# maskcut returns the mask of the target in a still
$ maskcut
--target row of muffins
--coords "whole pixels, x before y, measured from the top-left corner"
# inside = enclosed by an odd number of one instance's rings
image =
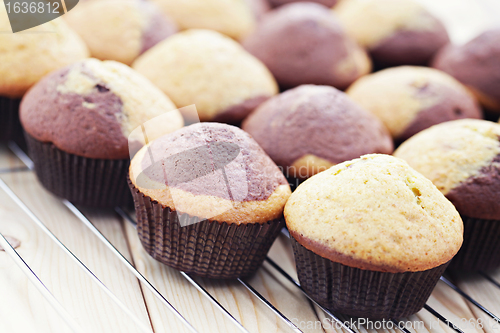
[[[254,184],[259,184],[248,197],[248,201],[244,195],[240,201],[254,203],[258,206],[252,209],[252,214],[246,213],[234,219],[238,221],[243,221],[242,216],[246,217],[261,214],[261,219],[252,219],[254,223],[258,221],[259,225],[253,224],[251,229],[247,223],[242,223],[244,228],[235,228],[235,223],[206,223],[195,221],[193,225],[195,229],[183,229],[189,233],[182,235],[181,228],[174,232],[176,226],[175,221],[176,217],[180,222],[183,218],[171,213],[172,208],[167,205],[173,201],[161,201],[159,196],[157,197],[153,194],[153,200],[148,200],[152,197],[141,191],[136,191],[138,183],[131,180],[130,186],[132,186],[139,218],[144,224],[141,234],[141,238],[146,249],[158,259],[180,269],[185,269],[184,264],[190,264],[186,267],[195,267],[201,270],[197,273],[205,276],[207,269],[216,268],[215,273],[212,277],[231,277],[236,275],[245,275],[254,270],[259,265],[282,224],[282,219],[280,224],[271,222],[279,218],[282,212],[284,203],[289,193],[287,189],[286,183],[280,173],[276,174],[276,167],[265,155],[251,139],[243,133],[235,128],[223,125],[198,125],[198,127],[186,129],[182,133],[178,132],[162,139],[166,142],[172,141],[179,136],[195,135],[201,131],[206,133],[213,141],[205,140],[209,145],[220,141],[237,143],[240,148],[244,142],[248,146],[247,150],[241,149],[242,156],[246,154],[252,158],[245,162],[241,162],[239,169],[243,165],[254,164],[253,160],[263,160],[254,170],[256,177],[251,178]],[[132,105],[134,110],[140,109],[141,104],[151,102],[153,94],[152,89],[142,85],[138,86],[133,84],[135,82],[141,82],[142,78],[133,73],[125,66],[119,66],[119,64],[110,64],[104,65],[97,61],[91,60],[77,65],[73,65],[71,69],[66,69],[45,80],[35,87],[26,97],[23,107],[26,105],[27,110],[31,110],[31,115],[35,116],[37,109],[42,98],[48,97],[43,104],[49,106],[42,115],[50,115],[53,110],[49,110],[49,107],[59,111],[52,113],[52,120],[49,118],[39,119],[41,121],[45,120],[48,125],[47,129],[49,133],[43,135],[53,135],[66,130],[65,126],[71,125],[64,122],[64,111],[79,111],[80,116],[84,112],[93,112],[91,110],[95,110],[95,114],[90,117],[83,116],[84,119],[79,119],[75,127],[69,126],[70,130],[66,131],[66,137],[62,136],[60,142],[73,144],[80,148],[79,153],[99,151],[104,147],[109,147],[111,143],[117,149],[112,154],[124,150],[124,140],[130,132],[130,129],[137,125],[155,115],[144,112],[137,112],[127,113],[125,105]],[[319,130],[318,137],[310,141],[306,141],[306,145],[314,146],[314,142],[318,142],[317,149],[326,142],[331,142],[333,147],[339,147],[338,155],[342,150],[342,146],[345,145],[345,152],[352,152],[352,156],[337,157],[338,160],[327,160],[328,157],[323,158],[322,152],[314,151],[304,151],[303,156],[311,155],[313,157],[307,157],[320,164],[325,162],[325,168],[342,161],[356,157],[366,153],[375,152],[388,153],[392,152],[392,143],[388,134],[381,122],[376,120],[371,114],[365,111],[340,92],[330,87],[325,87],[305,86],[287,92],[272,99],[267,103],[263,104],[261,108],[269,111],[260,111],[261,116],[253,116],[246,121],[243,127],[250,130],[253,117],[253,121],[255,130],[258,130],[259,117],[263,117],[275,113],[278,119],[274,127],[278,131],[285,129],[282,125],[291,119],[285,117],[280,122],[279,115],[286,115],[286,110],[294,109],[300,115],[296,117],[294,126],[288,129],[288,144],[294,143],[299,145],[299,148],[305,148],[300,145],[300,141],[295,139],[292,130],[295,130],[296,135],[299,133],[302,125],[299,120],[309,119],[314,121],[318,115],[322,121],[316,122],[316,126],[312,126],[309,131],[304,131],[305,135],[310,135],[314,134],[316,128],[321,127],[318,125],[325,122],[332,125],[338,122],[345,125],[337,127],[340,130],[352,131],[352,133],[344,136],[348,139],[337,142],[332,142],[336,137],[332,134],[331,126],[329,133],[326,125],[324,131]],[[444,251],[435,251],[435,254],[443,255],[439,259],[426,261],[418,261],[422,266],[417,269],[423,270],[432,269],[432,265],[438,265],[439,269],[444,269],[442,266],[449,260],[454,251],[458,249],[461,238],[457,236],[459,227],[456,212],[450,206],[448,202],[443,200],[443,197],[439,196],[435,190],[430,188],[426,182],[398,161],[391,159],[383,159],[387,157],[370,156],[362,159],[364,161],[374,161],[368,168],[368,178],[374,173],[379,171],[379,165],[381,164],[388,168],[389,172],[395,168],[403,169],[403,175],[412,175],[417,184],[410,189],[415,197],[422,197],[422,191],[424,192],[423,197],[415,200],[427,200],[431,196],[434,201],[442,203],[440,214],[436,213],[438,217],[444,216],[441,226],[445,228],[447,222],[452,228],[452,232],[448,235],[441,233],[445,242],[448,246],[443,245]],[[174,192],[182,198],[186,197],[191,199],[195,196],[204,195],[197,192],[206,188],[205,184],[212,184],[215,188],[221,181],[212,181],[212,183],[199,184],[194,190],[192,188],[186,189],[173,186],[177,190],[173,190],[167,185],[167,191]],[[28,142],[31,147],[35,146],[39,143],[49,143],[46,149],[59,155],[55,159],[60,160],[61,156],[72,155],[79,155],[72,151],[68,151],[66,147],[62,148],[50,142],[43,142],[44,140],[36,138]],[[115,128],[114,137],[118,142],[95,141],[97,148],[85,147],[87,138],[93,139],[97,137],[96,133],[105,133],[110,128]],[[83,171],[88,171],[87,167],[89,163],[90,159],[84,159],[80,161],[65,160],[64,165],[61,170],[54,173],[57,176],[61,176],[68,169],[67,165],[71,165],[73,169],[78,169],[73,166],[85,165]],[[188,200],[187,207],[192,207],[199,209],[192,212],[193,216],[203,215],[199,205],[204,206],[209,208],[213,208],[214,202],[209,200],[202,202],[197,200],[190,203]],[[206,110],[207,118],[204,120],[208,120],[215,114],[221,113],[226,114],[227,107],[218,105],[212,109],[212,103],[208,101]],[[22,120],[29,135],[34,136],[41,128],[36,126],[36,122],[31,122],[31,116],[26,116],[26,121]],[[170,143],[167,147],[180,147],[181,150],[192,148],[196,148],[198,144],[202,145],[204,141],[189,140],[178,146],[173,145]],[[281,165],[301,166],[304,161],[300,161],[300,156],[291,156],[289,159],[278,163]],[[104,173],[98,171],[90,172],[100,177],[104,180],[109,180],[111,175],[114,177],[116,168],[113,166]],[[269,142],[265,135],[273,129],[272,120],[266,121],[260,125],[270,126],[267,132],[263,131],[261,142]],[[224,200],[228,201],[229,193],[222,191],[216,205],[220,204],[225,207]],[[280,204],[272,204],[270,199],[279,187],[281,189],[279,199]],[[84,128],[88,133],[73,141],[72,132],[79,132],[79,128]],[[481,167],[489,167],[488,163],[492,163],[493,159],[489,160],[490,154],[482,160],[480,158]],[[182,126],[182,124],[179,120],[179,114],[172,116],[172,120],[175,125],[171,129]],[[97,192],[103,194],[106,198],[114,194],[102,193],[109,190],[109,185],[104,185]],[[42,151],[37,165],[42,165],[47,159],[48,155]],[[166,111],[172,110],[172,103],[165,102],[159,107]],[[252,260],[245,262],[242,258],[242,253],[247,253],[251,254]],[[411,247],[409,251],[415,250],[417,255],[413,259],[423,252],[421,247]],[[174,53],[183,46],[181,41],[170,49]],[[228,184],[237,183],[238,177],[232,178],[229,172]],[[161,145],[162,141],[157,141],[159,146],[160,151],[167,151],[169,156],[176,153],[169,151],[165,148],[161,149]],[[357,147],[352,145],[360,138],[364,139],[364,144]],[[225,234],[235,235],[235,238],[229,242],[226,237],[218,237]],[[179,70],[179,77],[187,76],[191,72]],[[100,160],[107,159],[113,159],[109,153],[99,157]],[[137,97],[132,96],[129,102],[125,100],[133,91],[137,92]],[[315,283],[300,278],[303,285],[310,285]],[[423,283],[432,291],[432,280]],[[291,224],[294,219],[294,214],[290,213],[291,217],[287,219],[287,223]],[[93,170],[102,170],[103,166],[96,163]],[[130,76],[129,82],[123,84],[122,79],[125,76]],[[431,277],[439,276],[441,271],[432,271]],[[345,166],[346,169],[356,169],[350,165],[359,163],[357,161]],[[76,192],[81,191],[75,191],[76,185],[64,185]],[[339,184],[340,187],[353,183],[344,181]],[[171,245],[177,246],[177,244],[184,244],[182,249],[175,246],[173,252]],[[144,150],[142,155],[138,154],[138,163],[142,163],[139,157],[145,157]],[[157,221],[161,221],[161,232],[155,233],[160,228]],[[251,111],[252,107],[242,110],[243,113]],[[307,174],[304,178],[318,172],[312,169],[311,174]],[[304,207],[302,210],[299,221],[304,217]],[[161,191],[165,192],[166,183],[162,185]],[[403,202],[407,203],[408,196],[403,196]],[[88,178],[78,182],[87,184]],[[154,67],[152,67],[150,76],[155,74]],[[402,185],[401,179],[397,179],[396,184]],[[245,244],[246,247],[238,247],[238,243]],[[194,96],[198,96],[199,90],[192,93]],[[195,104],[202,104],[206,99],[203,99]],[[355,313],[352,310],[344,309],[345,312]],[[34,129],[30,130],[27,129],[30,123]],[[239,170],[238,167],[233,166],[235,173]],[[209,219],[221,214],[209,215]],[[233,222],[224,218],[222,222]],[[43,183],[45,176],[39,176]],[[192,254],[193,248],[196,249],[194,257]],[[187,52],[182,54],[185,57],[190,54]],[[252,134],[259,142],[257,134]],[[366,190],[372,197],[372,194],[367,187]],[[193,260],[197,258],[203,259],[197,262]],[[375,313],[370,315],[376,317],[380,315]],[[195,83],[196,79],[191,80],[187,82]],[[144,115],[144,118],[135,118],[140,115]],[[291,148],[289,152],[294,153],[295,149]],[[333,169],[339,168],[343,170],[343,166],[338,166]],[[496,171],[494,164],[490,169]],[[304,242],[301,246],[305,247],[308,243]],[[143,171],[148,167],[140,166]],[[425,83],[421,88],[427,89]],[[162,90],[167,89],[160,85],[159,86]],[[146,147],[150,148],[155,141]],[[228,80],[232,85],[235,81]],[[34,152],[38,149],[29,148]],[[124,179],[123,175],[116,178]],[[406,184],[407,178],[402,177]],[[24,110],[21,114],[24,120]],[[328,189],[324,194],[329,195]],[[435,93],[431,88],[431,95]],[[282,147],[286,147],[286,143],[283,143]],[[398,305],[397,308],[402,309],[403,307]],[[169,88],[168,81],[165,87]],[[88,189],[82,192],[89,193]],[[409,192],[405,192],[404,195],[409,195]],[[392,270],[385,273],[394,273]],[[422,235],[422,237],[427,239],[426,235]],[[449,110],[454,110],[452,105]],[[144,200],[142,205],[139,200]],[[420,297],[425,298],[425,292],[424,294]],[[189,42],[185,49],[189,48]],[[228,52],[233,52],[230,50],[224,49]],[[275,168],[267,172],[263,171]],[[310,211],[305,208],[307,214]],[[332,104],[336,106],[335,108],[331,107]],[[235,217],[234,213],[229,216]],[[348,263],[340,261],[341,264]],[[383,265],[379,263],[378,268]],[[328,112],[321,112],[326,109]],[[268,227],[270,230],[263,230]],[[249,238],[250,235],[256,238]],[[234,266],[227,266],[228,263]],[[150,65],[145,62],[145,66]],[[472,106],[470,110],[475,110]],[[372,166],[377,164],[377,168]],[[326,177],[326,173],[321,175]],[[242,209],[238,205],[237,209]],[[211,244],[216,244],[213,248]],[[306,264],[311,261],[306,260]],[[280,138],[279,134],[275,137]],[[431,107],[426,104],[425,107]],[[262,184],[268,184],[264,187]],[[243,206],[252,206],[250,204]],[[340,251],[340,248],[334,251]],[[305,274],[306,277],[311,275]],[[231,58],[235,58],[234,54]],[[234,91],[238,91],[237,87]],[[450,94],[452,97],[456,95]],[[71,124],[75,126],[75,122]],[[492,130],[492,134],[496,133]],[[231,206],[234,204],[229,202]],[[360,268],[368,268],[364,266]],[[130,177],[133,179],[137,177]]]

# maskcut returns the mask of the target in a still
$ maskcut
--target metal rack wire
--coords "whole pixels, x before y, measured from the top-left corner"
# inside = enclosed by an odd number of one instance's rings
[[[150,328],[146,327],[119,298],[110,291],[85,264],[62,243],[7,185],[4,181],[0,178],[0,188],[34,221],[36,225],[72,259],[111,299],[117,305],[134,321],[143,332],[151,332]],[[155,297],[183,323],[189,331],[194,333],[199,332],[156,288],[144,275],[135,268],[76,206],[66,200],[61,202],[124,264],[129,271],[153,293]],[[18,253],[8,242],[0,232],[0,245],[22,270],[23,272],[75,332],[82,332],[81,328],[52,294]],[[349,333],[359,333],[358,328],[349,326],[349,317],[329,311],[312,299],[304,290],[299,283],[275,262],[267,256],[266,262],[278,273],[300,290],[308,299],[341,327]],[[222,304],[188,273],[180,272],[181,275],[205,297],[228,319],[242,332],[248,333],[248,331]],[[242,279],[236,279],[243,286],[288,326],[294,333],[303,331],[295,324],[250,284]],[[27,167],[17,167],[9,169],[0,169],[0,174],[30,171],[34,169],[33,163],[25,153],[14,143],[10,141],[9,148]],[[443,282],[460,295],[494,320],[500,323],[500,318],[494,314],[446,278],[440,277]],[[460,328],[427,304],[423,308],[458,333],[464,333]],[[115,212],[135,227],[137,223],[133,217],[120,207],[116,207]],[[478,273],[493,285],[500,288],[500,283],[483,272]],[[408,329],[403,326],[395,319],[390,319],[395,327],[404,333],[411,333]],[[286,236],[290,237],[286,229],[281,232]]]

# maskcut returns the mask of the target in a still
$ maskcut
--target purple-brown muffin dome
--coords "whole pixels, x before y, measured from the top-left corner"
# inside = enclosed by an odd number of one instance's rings
[[[334,10],[348,35],[355,39],[360,45],[368,50],[374,62],[381,66],[412,65],[426,65],[439,49],[450,41],[445,27],[441,21],[430,13],[421,5],[413,0],[350,0],[341,2]]]
[[[497,28],[483,33],[466,44],[461,46],[449,45],[443,48],[436,56],[433,62],[433,67],[437,68],[451,75],[468,87],[476,96],[483,106],[493,111],[500,112],[500,29]]]
[[[391,137],[384,125],[374,116],[351,100],[346,94],[332,87],[324,86],[304,85],[283,93],[270,99],[257,108],[244,122],[242,128],[250,134],[276,163],[286,169],[289,176],[299,178],[307,178],[336,164],[371,153],[378,153],[391,154],[393,150],[393,145]]]
[[[241,42],[244,48],[258,58],[267,66],[281,86],[285,88],[293,87],[303,84],[321,84],[334,86],[340,89],[344,89],[357,78],[371,71],[371,63],[365,52],[352,40],[346,36],[341,26],[328,8],[322,5],[313,3],[294,3],[283,6],[264,15],[256,30]]]

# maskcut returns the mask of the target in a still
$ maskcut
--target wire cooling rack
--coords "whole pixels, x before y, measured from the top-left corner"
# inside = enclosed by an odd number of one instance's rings
[[[89,268],[62,242],[51,231],[14,192],[0,177],[0,187],[58,247],[84,271],[91,279],[130,319],[134,321],[142,332],[152,332],[151,327],[147,327]],[[99,239],[144,286],[151,291],[154,295],[189,331],[194,333],[203,331],[194,327],[192,323],[144,276],[99,230],[79,209],[67,200],[62,200],[63,204]],[[85,332],[82,328],[50,291],[25,261],[21,255],[9,243],[4,235],[0,232],[0,245],[18,266],[43,296],[74,332]],[[358,333],[368,331],[363,325],[355,324],[360,322],[347,316],[331,312],[314,301],[302,288],[299,282],[290,275],[278,264],[268,256],[265,261],[280,275],[303,293],[305,297],[335,323],[336,331],[344,331],[348,333]],[[209,291],[191,275],[184,272],[179,273],[205,297],[229,320],[233,323],[239,332],[249,333],[248,329],[227,309],[218,301],[216,296]],[[301,328],[276,307],[270,300],[265,297],[249,283],[243,279],[236,280],[282,321],[286,324],[290,331],[297,332],[304,332]],[[457,293],[471,304],[499,324],[500,318],[461,289],[447,278],[442,275],[441,280],[449,287],[449,291]],[[9,142],[9,148],[26,166],[0,169],[0,174],[27,172],[33,171],[33,163],[25,153],[15,143]],[[452,330],[458,333],[465,333],[459,327],[429,305],[425,304],[424,309]],[[115,212],[135,227],[136,223],[134,214],[121,207],[116,207]],[[388,322],[392,323],[391,327],[403,333],[408,333],[412,331],[396,318],[392,318]],[[500,283],[484,272],[479,272],[477,276],[489,282],[492,288],[500,288]],[[290,237],[287,230],[283,228],[282,233],[285,237]],[[433,331],[431,326],[428,331]],[[167,327],[166,332],[170,332]]]

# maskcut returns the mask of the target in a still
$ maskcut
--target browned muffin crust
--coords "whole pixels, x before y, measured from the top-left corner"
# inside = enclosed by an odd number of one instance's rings
[[[84,95],[73,93],[62,93],[56,88],[66,82],[70,68],[66,67],[45,77],[27,93],[20,106],[20,116],[23,127],[32,137],[43,142],[52,142],[59,148],[69,153],[81,156],[95,158],[122,159],[128,157],[128,143],[117,120],[116,115],[121,112],[122,102],[104,83],[96,85],[90,94]],[[89,76],[95,78],[92,72],[83,65],[83,71]],[[84,105],[94,104],[96,107],[89,109]],[[98,130],[106,128],[106,131]]]
[[[278,186],[287,184],[286,179],[273,162],[256,142],[245,132],[233,126],[216,123],[201,123],[186,127],[154,141],[150,146],[149,152],[145,154],[142,163],[143,172],[149,179],[173,188],[177,188],[195,195],[206,195],[215,196],[227,200],[244,197],[243,202],[248,201],[267,200],[274,192]],[[204,177],[200,170],[204,168],[206,162],[212,163],[207,170],[213,171],[224,164],[224,171],[231,186],[231,193],[224,187],[219,186],[218,179],[209,177]],[[165,176],[176,174],[179,179],[189,179],[196,175],[197,182],[184,182],[168,181]],[[179,164],[187,159],[192,160],[191,169],[186,168],[179,171]],[[237,170],[244,164],[247,182],[241,182],[241,173]],[[149,156],[154,156],[155,161],[162,161],[168,159],[175,159],[168,163],[155,163],[151,164]],[[242,154],[242,158],[239,163],[231,163],[238,154]],[[209,152],[202,148],[208,146]],[[221,143],[229,143],[230,145],[221,145]],[[237,147],[237,151],[232,151]]]
[[[304,85],[285,92],[267,101],[257,108],[244,122],[242,128],[252,136],[278,165],[285,167],[293,165],[296,161],[306,155],[313,155],[335,164],[370,153],[379,153],[390,154],[393,150],[392,140],[387,130],[379,120],[352,101],[348,96],[332,87],[322,86]]]
[[[273,74],[280,85],[285,88],[293,87],[303,84],[318,84],[331,85],[343,90],[358,77],[370,71],[371,64],[364,51],[345,35],[340,25],[327,7],[314,3],[293,3],[279,8],[264,15],[256,30],[242,41],[242,46],[263,62]]]
[[[370,50],[370,54],[375,62],[380,66],[411,65],[427,65],[439,49],[450,41],[448,34],[445,27],[441,21],[434,19],[435,21],[433,30],[399,30],[383,40],[376,46]],[[429,13],[425,13],[426,16],[432,17]]]
[[[448,73],[467,86],[475,93],[482,104],[489,109],[496,111],[500,111],[500,29],[493,29],[483,33],[469,42],[462,46],[449,45],[444,48],[438,53],[433,61],[432,66]]]

